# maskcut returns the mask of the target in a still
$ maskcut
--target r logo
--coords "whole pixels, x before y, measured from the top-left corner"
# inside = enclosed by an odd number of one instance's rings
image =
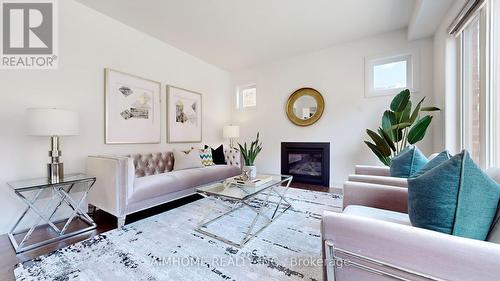
[[[22,55],[35,54],[44,55],[53,53],[53,3],[42,3],[38,2],[32,3],[26,3],[4,2],[2,7],[3,12],[2,16],[3,20],[2,24],[3,28],[3,55]]]

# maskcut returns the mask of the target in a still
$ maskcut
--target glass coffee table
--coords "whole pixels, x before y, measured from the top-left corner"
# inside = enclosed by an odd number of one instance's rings
[[[292,206],[285,196],[286,193],[292,180],[292,176],[280,175],[258,175],[273,177],[270,181],[257,187],[252,187],[244,186],[232,183],[221,182],[204,186],[197,188],[197,193],[205,197],[215,199],[216,204],[228,209],[215,217],[207,221],[208,217],[214,214],[210,208],[195,230],[210,237],[217,239],[226,243],[240,248],[246,244],[249,240],[257,235]],[[234,237],[228,237],[228,236],[241,234],[244,236]],[[225,233],[219,233],[213,230],[221,230]],[[211,226],[215,229],[210,231]],[[272,201],[271,197],[277,199]]]

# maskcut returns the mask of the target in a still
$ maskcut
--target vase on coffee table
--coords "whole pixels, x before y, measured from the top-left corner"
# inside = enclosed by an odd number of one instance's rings
[[[246,166],[246,164],[243,168],[243,172],[247,175],[250,180],[253,179],[255,179],[257,176],[257,170],[256,166],[252,165],[253,166]]]

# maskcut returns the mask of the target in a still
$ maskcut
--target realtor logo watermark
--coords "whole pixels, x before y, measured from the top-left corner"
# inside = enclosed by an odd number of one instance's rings
[[[57,23],[56,0],[38,0],[24,1],[0,0],[2,32],[1,39],[0,67],[6,69],[52,69],[57,68],[58,63],[57,42]]]

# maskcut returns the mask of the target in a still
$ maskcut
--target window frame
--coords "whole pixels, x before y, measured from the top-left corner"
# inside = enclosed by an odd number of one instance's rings
[[[395,95],[404,89],[408,89],[412,92],[418,92],[420,84],[420,55],[418,50],[409,50],[400,52],[383,55],[365,57],[365,97],[378,97],[382,96]],[[406,60],[406,78],[407,86],[405,87],[378,90],[374,88],[374,68],[380,65],[392,63]]]
[[[500,122],[496,120],[500,117],[500,98],[497,96],[500,95],[500,82],[496,82],[500,76],[500,52],[496,52],[496,51],[500,45],[500,30],[492,28],[495,26],[500,26],[500,1],[496,0],[488,3],[488,28],[487,35],[490,39],[488,44],[489,50],[489,56],[488,61],[490,65],[489,69],[490,73],[489,77],[490,77],[488,85],[490,90],[489,120],[493,120],[489,126],[493,129],[489,137],[490,147],[489,163],[490,167],[496,167],[500,166]]]
[[[249,84],[240,85],[236,87],[236,108],[240,110],[255,108],[256,108],[257,104],[257,87],[256,83],[247,83]],[[243,106],[243,92],[244,90],[253,89],[251,88],[255,88],[255,105],[253,106]]]

